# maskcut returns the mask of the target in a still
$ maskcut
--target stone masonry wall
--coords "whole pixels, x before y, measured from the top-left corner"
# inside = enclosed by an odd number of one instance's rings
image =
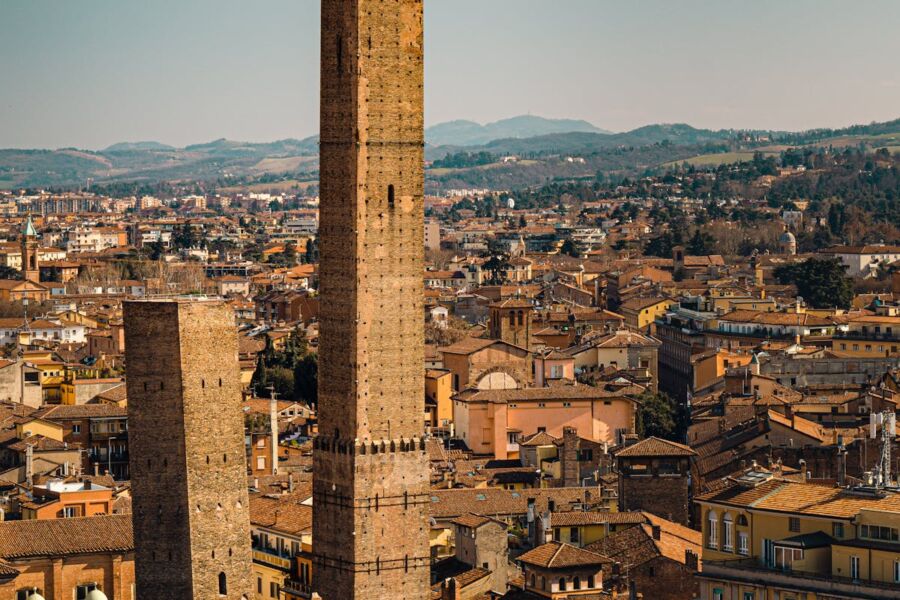
[[[237,342],[233,311],[222,302],[166,301],[133,301],[125,304],[130,460],[132,478],[137,590],[140,597],[173,599],[194,598],[250,598],[252,593],[249,519]],[[219,574],[224,574],[226,593],[220,596]]]
[[[424,388],[423,275],[424,254],[423,203],[423,0],[323,0],[321,48],[320,323],[319,432],[314,449],[314,539],[316,588],[324,600],[365,599],[418,599],[428,597],[429,569],[428,520],[428,464],[423,443],[422,393]]]

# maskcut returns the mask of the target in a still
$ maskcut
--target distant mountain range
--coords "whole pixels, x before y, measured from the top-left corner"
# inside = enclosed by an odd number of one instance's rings
[[[426,139],[428,144],[434,146],[476,146],[486,144],[494,140],[512,138],[528,138],[552,134],[577,133],[611,133],[582,120],[558,119],[548,119],[536,116],[524,115],[482,125],[472,121],[462,120],[451,121],[435,125],[426,129]]]
[[[545,164],[531,175],[542,179],[571,176],[569,170],[550,165],[548,157],[573,155],[593,157],[588,163],[591,173],[608,170],[617,172],[640,171],[701,154],[722,153],[737,149],[747,151],[774,142],[785,145],[803,145],[833,138],[842,144],[862,142],[896,147],[889,135],[900,131],[900,120],[854,126],[838,130],[817,130],[797,133],[699,129],[685,124],[654,124],[623,133],[606,132],[584,121],[547,119],[531,116],[522,116],[482,125],[468,121],[455,121],[436,125],[426,130],[426,159],[431,161],[458,153],[482,153],[495,157],[514,155],[543,159]],[[84,186],[89,179],[96,183],[138,182],[142,183],[251,180],[289,175],[303,181],[314,181],[318,174],[318,135],[300,140],[287,139],[266,143],[239,142],[225,139],[177,148],[153,141],[118,143],[98,152],[71,148],[55,150],[0,150],[0,189]],[[509,188],[528,179],[517,180],[523,166],[513,166],[500,170],[481,170],[477,180]],[[433,182],[437,174],[428,173]]]

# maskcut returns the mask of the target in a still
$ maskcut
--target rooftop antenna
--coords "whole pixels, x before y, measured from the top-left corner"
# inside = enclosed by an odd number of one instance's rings
[[[892,483],[891,470],[891,443],[896,435],[896,414],[890,410],[879,413],[874,413],[870,414],[870,439],[878,439],[880,429],[880,435],[882,444],[881,451],[881,455],[875,473],[875,483],[876,487],[890,487]]]

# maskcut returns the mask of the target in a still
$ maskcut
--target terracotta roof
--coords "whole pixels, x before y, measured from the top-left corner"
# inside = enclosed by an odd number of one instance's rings
[[[299,536],[312,531],[312,507],[300,503],[309,496],[304,490],[303,493],[288,494],[277,497],[251,495],[249,511],[251,524],[295,536]]]
[[[524,446],[528,447],[537,446],[548,446],[556,443],[557,439],[544,431],[539,431],[523,441],[519,443],[519,447]]]
[[[449,346],[439,348],[439,351],[446,354],[470,354],[488,347],[494,344],[502,344],[511,345],[500,340],[484,338],[467,337]]]
[[[697,453],[688,446],[654,437],[650,437],[625,448],[616,453],[616,457],[681,456],[695,456]]]
[[[456,518],[451,523],[472,529],[476,529],[491,522],[497,522],[496,520],[483,516],[472,513],[469,513]]]
[[[599,554],[564,543],[551,541],[521,555],[518,560],[526,564],[532,565],[549,569],[562,569],[581,566],[600,565],[612,562],[611,560]]]
[[[132,523],[130,515],[112,515],[76,518],[41,520],[25,520],[0,522],[0,557],[8,560],[54,556],[118,552],[130,552],[134,550]]]
[[[611,391],[599,387],[573,382],[566,382],[542,387],[534,387],[518,389],[500,390],[470,390],[460,393],[457,398],[464,401],[473,402],[490,402],[494,403],[535,401],[548,400],[569,400],[618,399],[629,399],[626,394],[636,391],[629,388]]]
[[[613,534],[586,547],[586,549],[606,556],[629,567],[635,567],[655,558],[663,557],[684,565],[687,551],[691,551],[699,557],[702,552],[702,533],[647,513],[646,515],[648,522]],[[653,538],[654,526],[659,527],[659,540]]]
[[[565,510],[570,504],[599,501],[599,493],[586,488],[558,488],[532,489],[519,491],[496,488],[483,488],[479,489],[444,489],[431,491],[431,502],[428,508],[430,515],[436,519],[449,520],[465,514],[474,513],[497,517],[509,515],[526,515],[529,498],[535,498],[535,511],[540,512],[548,511],[550,499],[554,502],[557,510]]]
[[[3,561],[0,561],[0,578],[6,579],[16,577],[21,572],[19,571]]]
[[[34,416],[40,418],[52,421],[59,420],[82,419],[84,418],[127,417],[127,409],[111,404],[102,403],[98,404],[68,405],[59,405],[43,408],[34,413]],[[125,387],[123,383],[121,387]]]
[[[644,513],[638,512],[625,512],[572,511],[568,512],[555,512],[551,513],[551,527],[560,527],[583,526],[605,524],[637,524],[646,523],[648,520]]]

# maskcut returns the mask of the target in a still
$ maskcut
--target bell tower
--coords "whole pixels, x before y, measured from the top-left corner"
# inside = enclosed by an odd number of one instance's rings
[[[40,272],[38,252],[39,244],[37,237],[37,233],[30,214],[26,220],[22,230],[21,239],[22,272],[23,278],[27,281],[38,283],[40,280]]]

